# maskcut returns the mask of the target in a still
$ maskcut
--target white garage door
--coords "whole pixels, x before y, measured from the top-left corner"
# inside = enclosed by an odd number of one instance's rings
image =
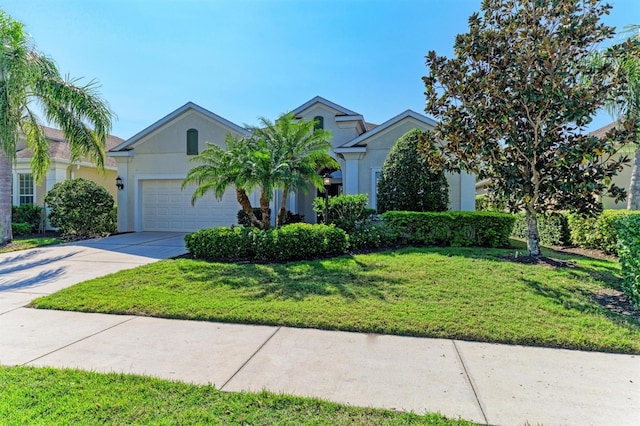
[[[205,228],[220,226],[229,226],[237,223],[237,213],[240,207],[236,200],[235,190],[228,190],[219,202],[212,194],[208,194],[197,200],[194,206],[191,205],[191,197],[193,193],[193,187],[188,187],[181,191],[182,180],[141,180],[142,227],[143,231],[157,231],[190,232]]]

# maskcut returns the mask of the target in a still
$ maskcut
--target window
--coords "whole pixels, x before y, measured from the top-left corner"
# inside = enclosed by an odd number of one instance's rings
[[[19,205],[28,204],[34,204],[35,200],[34,193],[34,185],[33,176],[30,174],[18,174],[18,181]]]
[[[324,128],[324,118],[321,116],[317,116],[313,118],[315,122],[314,126],[314,130],[323,130]]]
[[[198,131],[195,129],[189,129],[187,132],[187,155],[197,155],[198,153]]]

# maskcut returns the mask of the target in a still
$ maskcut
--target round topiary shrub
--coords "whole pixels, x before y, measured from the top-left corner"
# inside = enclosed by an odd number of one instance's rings
[[[49,220],[52,226],[57,227],[62,237],[84,238],[109,234],[115,231],[116,225],[112,213],[114,202],[113,198],[106,189],[92,181],[80,178],[76,178],[55,184],[45,197],[45,203],[50,208]]]
[[[383,165],[382,176],[378,183],[377,208],[380,213],[388,211],[416,211],[421,212],[436,211],[446,211],[448,207],[448,185],[443,168],[432,166],[429,159],[420,153],[419,148],[422,132],[415,128],[400,137],[390,151],[388,156]]]

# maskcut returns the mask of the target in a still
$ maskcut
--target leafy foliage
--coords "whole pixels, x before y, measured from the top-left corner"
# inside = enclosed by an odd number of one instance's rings
[[[594,249],[598,249],[611,254],[616,254],[618,246],[618,240],[617,223],[619,219],[629,216],[640,216],[640,211],[616,210],[605,210],[597,216],[591,216],[572,214],[568,216],[568,220],[572,243],[584,248]]]
[[[348,243],[346,234],[343,230],[331,226],[296,223],[274,229],[264,230],[248,227],[221,227],[201,230],[185,236],[186,249],[198,258],[217,260],[231,260],[244,259],[268,261],[279,261],[299,259],[309,259],[322,256],[341,254],[345,252]]]
[[[543,215],[538,217],[538,227],[541,244],[552,245],[560,246],[568,244],[571,240],[567,215],[560,213],[555,214]],[[523,213],[517,214],[512,234],[513,236],[519,238],[526,238],[527,232],[526,215]]]
[[[640,306],[640,214],[636,214],[620,218],[616,223],[618,234],[618,253],[622,269],[623,279],[623,291],[633,303]]]
[[[335,197],[328,197],[328,223],[332,224],[350,234],[355,230],[358,225],[368,219],[376,211],[367,207],[368,203],[368,198],[366,194],[351,194],[347,195],[343,194]],[[325,198],[318,197],[313,200],[313,209],[324,222],[325,208]]]
[[[92,181],[81,178],[77,178],[56,183],[45,197],[45,202],[50,209],[49,219],[51,224],[59,229],[62,236],[66,237],[83,238],[115,232],[116,225],[113,213],[114,202],[113,198],[106,189]]]
[[[13,235],[17,236],[26,235],[32,233],[32,227],[29,223],[19,222],[12,222],[12,231]]]
[[[0,9],[0,116],[0,178],[3,189],[0,193],[0,242],[11,241],[11,194],[3,188],[11,187],[11,167],[16,155],[20,134],[24,139],[27,149],[32,152],[31,167],[35,181],[40,181],[48,171],[50,163],[49,142],[32,105],[37,105],[47,122],[54,124],[62,130],[69,144],[72,163],[81,159],[91,161],[100,167],[104,166],[106,140],[111,128],[112,113],[107,104],[99,95],[95,80],[81,86],[78,79],[62,77],[55,63],[45,55],[35,49],[22,23],[16,21]]]
[[[613,74],[609,63],[596,64],[585,60],[597,44],[613,35],[613,29],[598,22],[610,7],[595,0],[576,1],[528,0],[484,0],[481,14],[475,13],[469,19],[469,33],[457,35],[454,46],[456,55],[452,60],[429,51],[426,60],[430,75],[423,77],[426,89],[426,111],[440,121],[426,139],[439,142],[442,151],[451,161],[448,167],[467,170],[490,180],[490,191],[506,201],[511,211],[525,211],[527,218],[528,251],[533,255],[540,255],[537,215],[566,209],[582,212],[601,210],[597,195],[606,194],[618,200],[625,198],[625,191],[610,180],[629,159],[614,157],[621,147],[635,140],[636,122],[627,121],[600,138],[583,134],[593,115],[612,96],[624,96],[619,83],[621,76]]]
[[[377,206],[380,213],[391,210],[410,211],[446,211],[449,203],[448,192],[448,184],[443,170],[439,165],[441,161],[435,163],[432,156],[424,156],[424,150],[419,151],[419,146],[424,133],[418,129],[413,129],[398,139],[390,151],[382,168],[382,176],[378,184]]]
[[[358,224],[354,230],[349,235],[349,248],[354,250],[379,248],[386,247],[390,247],[398,244],[398,232],[391,226],[383,221],[365,221],[365,222]]]
[[[33,204],[22,204],[21,206],[12,206],[12,222],[17,223],[25,223],[29,224],[31,229],[28,233],[36,232],[42,228],[44,224],[45,214],[43,207]],[[17,235],[21,234],[14,234]]]
[[[278,214],[277,225],[286,222],[286,200],[290,191],[305,191],[309,184],[322,189],[322,178],[317,174],[317,169],[326,165],[337,166],[336,162],[328,154],[331,145],[328,139],[329,133],[319,129],[313,129],[314,123],[296,119],[292,114],[285,114],[278,119],[275,124],[264,118],[260,119],[264,127],[260,128],[253,128],[253,135],[249,137],[237,137],[227,133],[225,150],[212,143],[207,143],[207,148],[190,160],[201,164],[190,170],[182,185],[183,189],[190,184],[195,183],[197,187],[192,196],[192,203],[211,191],[219,200],[230,186],[235,189],[238,201],[252,226],[262,229],[270,229],[270,202],[276,189],[283,189],[282,204]],[[248,195],[255,190],[260,190],[260,220],[256,217]]]
[[[409,244],[432,246],[456,246],[460,247],[469,246],[500,247],[508,245],[509,239],[515,219],[514,215],[494,212],[405,212],[391,211],[383,214],[383,218],[399,235],[402,240]]]

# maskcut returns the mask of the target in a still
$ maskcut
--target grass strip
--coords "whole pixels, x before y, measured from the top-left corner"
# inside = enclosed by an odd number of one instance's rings
[[[0,366],[0,416],[3,425],[46,424],[71,424],[94,425],[100,424],[127,425],[153,424],[158,425],[195,425],[206,424],[243,425],[250,424],[273,425],[398,425],[436,425],[449,426],[474,424],[463,420],[451,420],[437,414],[420,415],[379,409],[353,407],[316,399],[274,394],[265,391],[258,393],[228,393],[219,391],[212,386],[194,385],[146,377],[112,373],[103,374],[64,369]]]
[[[35,248],[50,245],[58,244],[62,242],[61,240],[55,237],[34,237],[36,238],[19,239],[15,239],[11,242],[5,245],[0,246],[0,253],[4,253]]]

